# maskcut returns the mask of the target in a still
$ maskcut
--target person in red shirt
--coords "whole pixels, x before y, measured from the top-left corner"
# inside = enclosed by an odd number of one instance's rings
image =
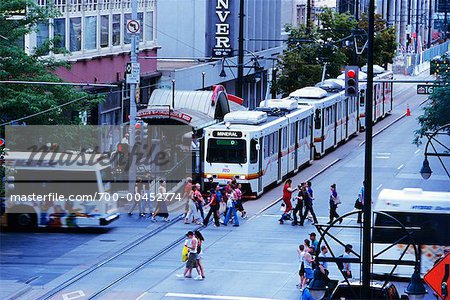
[[[282,199],[284,203],[285,207],[285,211],[284,212],[279,220],[280,224],[284,224],[284,220],[288,220],[288,215],[292,209],[292,205],[291,200],[293,190],[292,187],[292,180],[288,178],[285,182],[283,189],[283,195]]]

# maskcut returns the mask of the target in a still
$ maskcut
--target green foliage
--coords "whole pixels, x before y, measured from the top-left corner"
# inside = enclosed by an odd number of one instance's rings
[[[280,70],[271,89],[285,95],[299,88],[313,85],[322,79],[323,64],[327,63],[327,77],[337,77],[344,66],[354,63],[360,66],[365,65],[367,52],[363,52],[362,57],[353,62],[356,57],[353,45],[346,46],[344,42],[347,40],[353,42],[354,31],[364,29],[367,33],[367,17],[363,15],[359,22],[355,20],[353,16],[348,13],[337,13],[328,9],[320,14],[320,19],[322,26],[319,30],[314,24],[309,29],[303,26],[296,28],[290,25],[286,26],[285,31],[290,34],[287,44],[287,48],[280,57],[280,61],[277,66]],[[386,28],[386,22],[377,14],[375,18],[374,62],[386,68],[388,63],[392,63],[397,46],[394,28]],[[366,38],[365,36],[360,46],[364,44]]]
[[[9,0],[0,2],[0,80],[13,80],[55,82],[63,82],[60,78],[51,72],[61,66],[67,66],[65,62],[58,62],[50,57],[43,58],[39,56],[51,51],[55,53],[66,53],[66,50],[57,47],[59,41],[47,40],[41,48],[35,49],[33,55],[28,55],[20,44],[23,37],[36,29],[36,25],[41,22],[47,22],[49,18],[57,16],[51,6],[43,7],[36,5],[34,0]],[[87,100],[79,101],[63,107],[26,120],[26,124],[79,124],[79,118],[76,112],[88,109],[97,104],[102,99],[68,86],[64,86],[0,84],[0,124],[49,109],[73,100],[86,97]],[[27,10],[26,18],[22,20],[10,20],[10,12],[23,10]]]
[[[445,125],[450,123],[450,75],[445,73],[441,78],[442,87],[436,87],[431,95],[430,95],[428,104],[424,108],[424,113],[418,117],[420,128],[415,131],[415,137],[413,143],[420,145],[420,138],[422,138],[426,132],[432,132]]]

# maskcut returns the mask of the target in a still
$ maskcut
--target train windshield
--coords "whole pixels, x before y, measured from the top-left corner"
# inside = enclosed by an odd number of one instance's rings
[[[241,164],[246,163],[247,159],[246,148],[246,141],[242,139],[208,139],[207,160],[208,163],[234,163]]]

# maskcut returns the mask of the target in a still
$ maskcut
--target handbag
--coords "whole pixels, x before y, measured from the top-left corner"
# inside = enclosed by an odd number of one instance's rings
[[[189,250],[187,246],[184,246],[182,250],[182,262],[186,262],[188,259]]]
[[[337,195],[333,200],[335,205],[337,205],[341,204],[341,201],[339,196]]]
[[[363,205],[359,200],[359,198],[357,198],[355,202],[354,207],[355,208],[359,210],[363,209]]]

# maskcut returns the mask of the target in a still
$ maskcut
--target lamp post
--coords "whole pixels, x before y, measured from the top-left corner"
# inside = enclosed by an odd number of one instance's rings
[[[425,158],[423,162],[422,169],[421,167],[420,173],[423,179],[427,180],[428,179],[429,179],[432,174],[432,171],[429,164],[427,157],[425,155]]]
[[[415,270],[411,278],[411,280],[406,289],[405,292],[408,296],[408,300],[420,300],[424,299],[424,298],[427,293],[423,283],[423,280],[421,279],[419,270],[416,267]]]
[[[205,72],[202,72],[202,90],[206,89],[205,88]]]

